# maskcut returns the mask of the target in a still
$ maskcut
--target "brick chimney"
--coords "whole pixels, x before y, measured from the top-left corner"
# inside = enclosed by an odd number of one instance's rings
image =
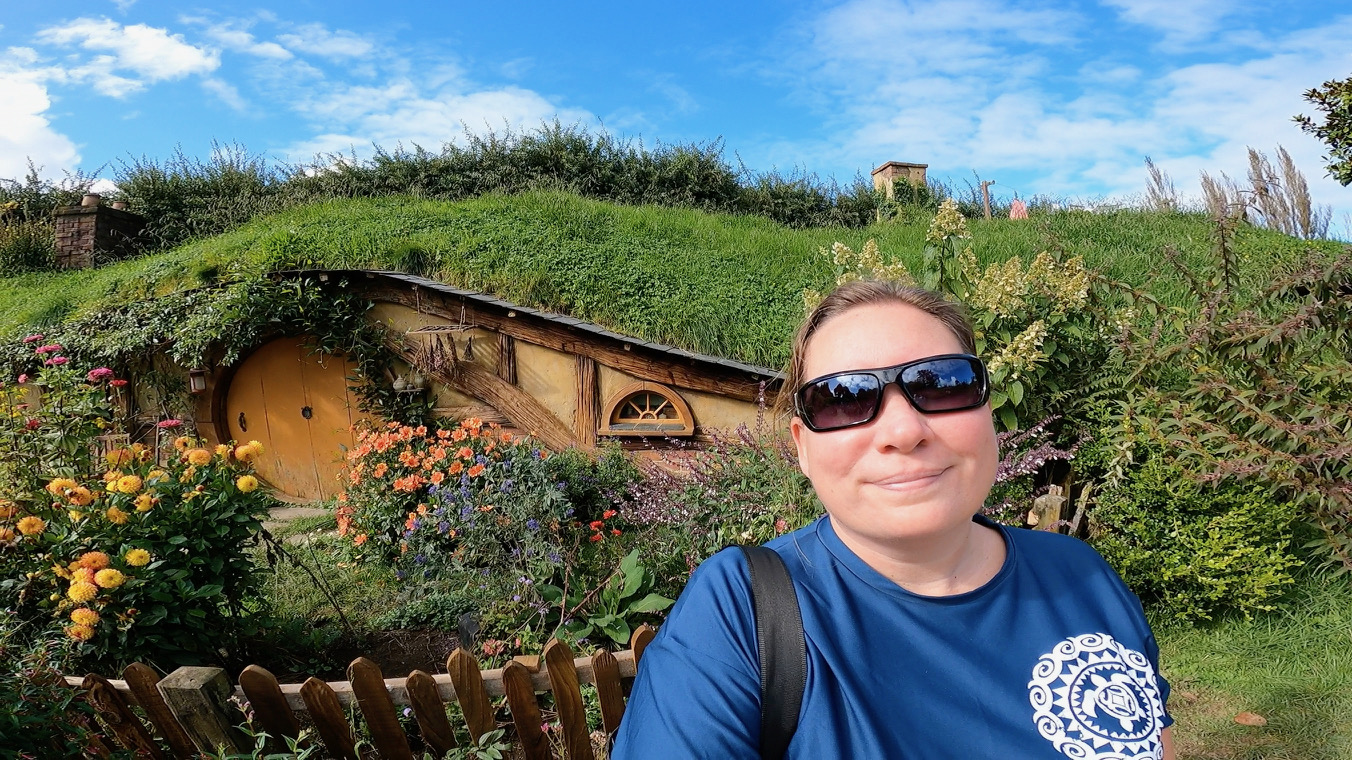
[[[873,170],[872,175],[875,190],[884,190],[887,199],[891,201],[894,197],[894,180],[899,179],[904,179],[913,187],[924,187],[926,183],[926,176],[927,164],[912,163],[889,161]]]
[[[119,203],[112,207],[102,205],[100,194],[85,194],[80,206],[57,207],[53,212],[56,240],[56,263],[59,268],[88,268],[94,266],[97,259],[108,257],[116,258],[128,253],[136,247],[138,237],[147,222],[142,216],[124,210],[125,204]]]

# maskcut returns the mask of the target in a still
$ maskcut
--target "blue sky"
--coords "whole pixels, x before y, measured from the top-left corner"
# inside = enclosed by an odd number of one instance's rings
[[[0,0],[0,177],[21,177],[29,157],[53,177],[72,167],[104,173],[129,156],[208,155],[212,141],[236,142],[281,161],[304,162],[329,151],[370,155],[372,144],[435,147],[473,131],[529,128],[553,118],[655,143],[723,141],[728,157],[754,170],[805,170],[846,182],[888,160],[928,163],[931,175],[956,184],[990,178],[998,195],[1050,195],[1091,202],[1140,195],[1145,185],[1144,156],[1152,156],[1185,195],[1197,195],[1199,171],[1244,176],[1247,145],[1272,153],[1282,144],[1305,172],[1317,201],[1333,207],[1333,231],[1346,239],[1352,224],[1352,191],[1324,177],[1321,145],[1295,128],[1290,116],[1310,110],[1300,93],[1328,79],[1352,76],[1352,0],[1101,0],[1097,2],[898,1],[888,0],[643,3],[297,2],[270,4],[90,0],[76,4]]]

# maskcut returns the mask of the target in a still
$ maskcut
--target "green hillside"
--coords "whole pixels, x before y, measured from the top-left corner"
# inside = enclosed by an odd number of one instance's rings
[[[162,253],[89,271],[29,274],[0,280],[0,333],[13,335],[108,307],[214,283],[254,279],[269,271],[302,267],[399,269],[592,321],[627,334],[777,368],[786,361],[789,338],[802,310],[801,290],[829,286],[834,273],[817,251],[838,240],[857,249],[874,237],[884,253],[918,267],[928,222],[881,224],[862,229],[790,229],[760,217],[719,215],[684,209],[622,206],[553,191],[448,202],[395,197],[330,201],[259,218],[225,234]],[[1214,225],[1201,216],[1126,210],[1103,213],[1067,211],[1018,222],[999,220],[972,222],[974,250],[984,264],[1053,247],[1081,256],[1108,276],[1148,289],[1167,303],[1183,303],[1184,279],[1172,270],[1162,251],[1170,246],[1195,267],[1210,260],[1216,243]],[[1266,230],[1244,227],[1234,234],[1244,281],[1259,287],[1290,266],[1307,244],[1337,249],[1337,243],[1306,243]]]

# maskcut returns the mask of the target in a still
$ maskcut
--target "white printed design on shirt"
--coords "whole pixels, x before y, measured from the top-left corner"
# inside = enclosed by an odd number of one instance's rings
[[[1028,690],[1036,729],[1064,755],[1080,760],[1157,760],[1163,756],[1160,738],[1163,707],[1154,670],[1146,656],[1121,644],[1106,633],[1090,633],[1066,639],[1040,658],[1033,670]]]

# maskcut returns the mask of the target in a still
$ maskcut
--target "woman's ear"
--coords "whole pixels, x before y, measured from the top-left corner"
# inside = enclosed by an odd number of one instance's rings
[[[808,459],[806,455],[804,438],[807,431],[806,427],[801,418],[795,415],[791,418],[790,425],[790,431],[793,439],[796,446],[798,463],[801,471],[810,481],[811,477],[809,470]]]

